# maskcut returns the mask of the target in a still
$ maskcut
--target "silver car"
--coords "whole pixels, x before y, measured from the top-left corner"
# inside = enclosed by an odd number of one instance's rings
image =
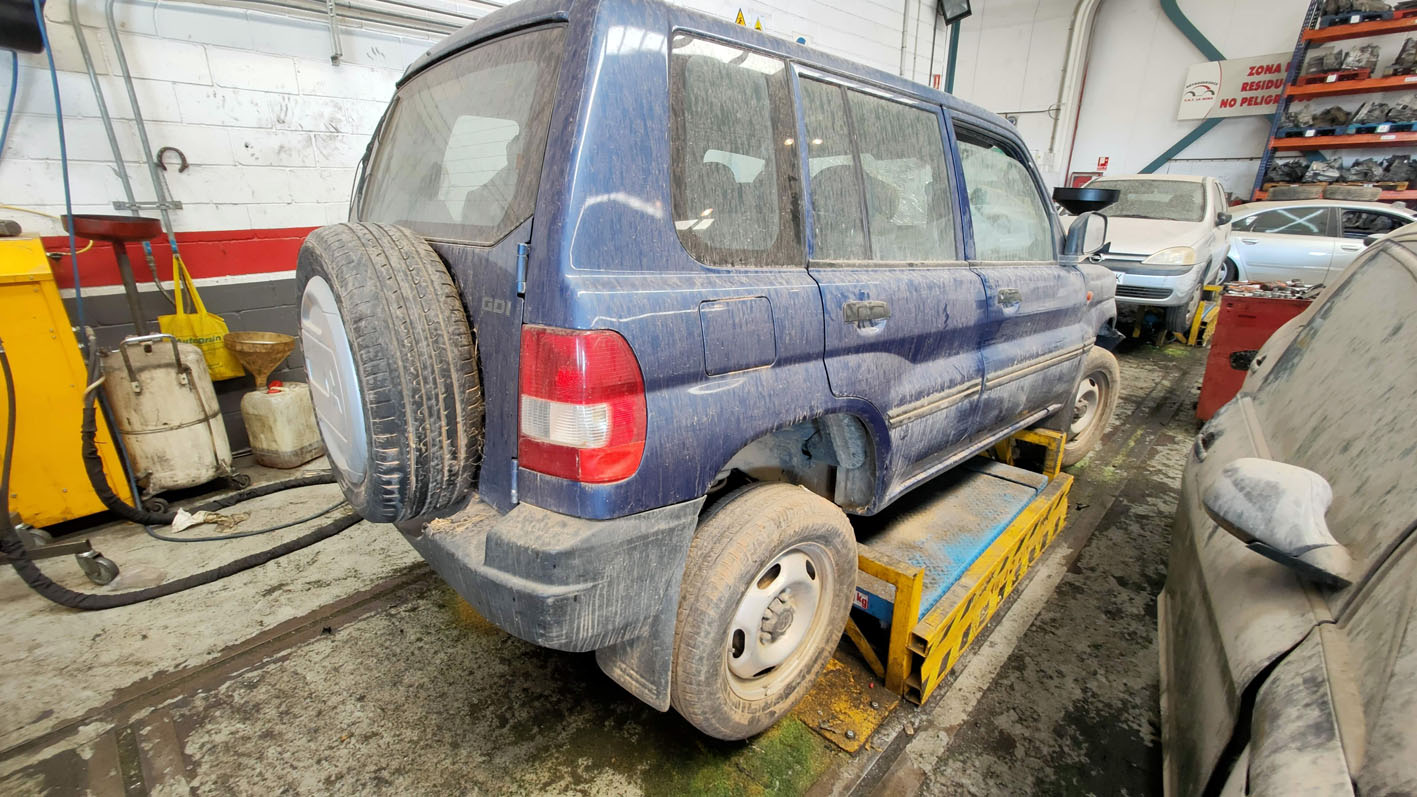
[[[1373,244],[1305,312],[1277,331],[1253,357],[1242,391],[1200,430],[1184,472],[1166,581],[1159,603],[1164,783],[1169,795],[1417,795],[1417,477],[1411,419],[1417,412],[1417,370],[1406,365],[1417,340],[1417,224]]]
[[[1258,202],[1237,206],[1231,210],[1233,218],[1229,251],[1221,280],[1286,281],[1296,279],[1309,284],[1324,284],[1341,274],[1365,247],[1365,239],[1375,235],[1383,235],[1417,220],[1417,212],[1383,203],[1330,200]]]
[[[1164,322],[1171,331],[1182,332],[1188,330],[1201,297],[1201,287],[1219,273],[1226,254],[1231,217],[1222,185],[1216,178],[1166,174],[1113,175],[1093,180],[1087,187],[1120,191],[1119,201],[1099,212],[1108,218],[1109,253],[1099,262],[1113,271],[1117,281],[1116,298],[1119,312],[1125,315],[1145,307],[1159,308],[1164,314]]]

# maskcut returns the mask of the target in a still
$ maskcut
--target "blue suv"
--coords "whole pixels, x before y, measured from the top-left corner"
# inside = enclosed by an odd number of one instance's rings
[[[521,0],[448,37],[411,65],[372,139],[356,181],[350,222],[317,229],[304,244],[298,263],[304,355],[328,456],[349,503],[370,521],[393,522],[444,579],[491,621],[519,637],[562,651],[595,651],[600,667],[627,690],[661,711],[673,706],[704,733],[731,740],[761,732],[808,690],[839,638],[854,592],[857,556],[849,514],[868,515],[1017,430],[1041,424],[1069,432],[1068,461],[1079,460],[1101,435],[1116,402],[1117,362],[1096,341],[1112,334],[1114,279],[1087,260],[1106,231],[1101,215],[1081,215],[1066,236],[1022,139],[1001,117],[920,85],[724,21],[649,0]]]

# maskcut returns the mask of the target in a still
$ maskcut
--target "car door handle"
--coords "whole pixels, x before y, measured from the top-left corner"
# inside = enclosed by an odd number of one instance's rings
[[[1258,239],[1250,238],[1240,238],[1242,243],[1250,245],[1254,245],[1259,243]]]
[[[1015,288],[1004,288],[998,292],[996,301],[999,305],[1007,307],[1021,304],[1022,298],[1020,290]]]
[[[858,301],[849,301],[843,304],[843,320],[847,323],[862,323],[891,318],[891,314],[888,302],[879,300],[862,300]]]
[[[1352,252],[1356,252],[1361,251],[1364,247],[1357,245],[1341,245],[1340,248],[1343,251]]]

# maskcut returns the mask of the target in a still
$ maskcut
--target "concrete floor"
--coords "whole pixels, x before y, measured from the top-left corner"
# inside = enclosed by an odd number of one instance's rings
[[[579,794],[758,793],[1022,794],[1159,792],[1154,598],[1162,585],[1171,514],[1184,455],[1197,426],[1191,415],[1204,351],[1131,346],[1121,354],[1123,398],[1104,446],[1077,467],[1069,524],[992,627],[926,708],[900,707],[860,754],[850,758],[794,718],[746,744],[706,740],[674,714],[659,714],[636,702],[597,670],[592,657],[546,651],[513,639],[478,618],[439,581],[391,528],[361,524],[323,543],[219,583],[135,607],[86,614],[55,607],[32,593],[8,570],[0,574],[0,666],[0,794],[146,794],[468,792]],[[157,542],[128,526],[93,534],[94,544],[125,569],[117,591],[184,575],[273,544],[277,535],[239,542],[184,545]],[[336,499],[328,485],[252,503],[250,525],[307,513]],[[70,560],[43,561],[45,571],[73,588],[90,589]]]

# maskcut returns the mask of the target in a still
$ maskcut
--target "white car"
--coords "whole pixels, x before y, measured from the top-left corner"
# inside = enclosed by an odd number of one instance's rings
[[[1231,209],[1233,218],[1229,253],[1221,280],[1286,281],[1296,279],[1309,284],[1326,284],[1342,272],[1365,249],[1365,240],[1372,236],[1383,235],[1417,220],[1417,212],[1383,203],[1333,200],[1254,202]]]
[[[1231,218],[1223,187],[1217,178],[1179,175],[1141,174],[1098,178],[1086,187],[1120,191],[1119,201],[1099,212],[1107,217],[1109,251],[1101,260],[1117,277],[1116,301],[1120,312],[1137,312],[1141,306],[1163,309],[1167,328],[1180,333],[1189,329],[1205,283],[1219,274],[1225,259]]]

